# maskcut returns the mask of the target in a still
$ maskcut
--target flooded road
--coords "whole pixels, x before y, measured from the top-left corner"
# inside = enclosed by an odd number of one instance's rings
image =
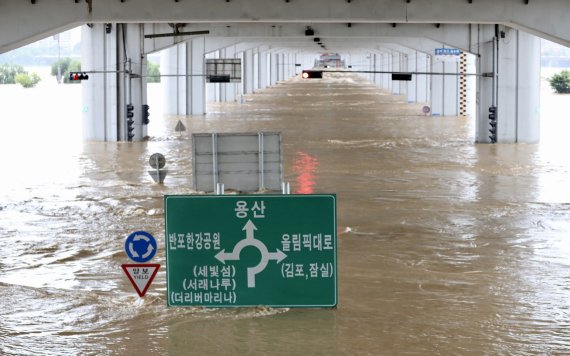
[[[295,79],[246,97],[245,103],[212,104],[206,117],[157,117],[151,106],[150,140],[136,144],[83,142],[78,137],[68,138],[66,132],[78,129],[79,107],[68,107],[60,119],[42,117],[42,105],[49,105],[49,99],[38,99],[38,105],[22,107],[3,105],[0,147],[4,155],[0,192],[0,354],[16,354],[261,354],[291,355],[370,354],[570,354],[570,162],[568,144],[561,140],[538,145],[474,144],[474,119],[422,116],[421,105],[406,104],[403,99],[384,92],[357,77],[337,74],[317,81]],[[190,133],[213,132],[281,131],[283,135],[285,177],[294,193],[337,193],[339,231],[339,307],[335,310],[166,308],[163,195],[192,193]],[[129,262],[124,252],[124,238],[135,230],[147,230],[159,239],[159,250],[154,260],[163,266],[145,298],[140,300],[119,266]],[[147,173],[149,156],[157,151],[165,154],[169,173],[163,186],[153,184]],[[81,98],[76,89],[62,85],[56,95]],[[189,131],[179,135],[173,129],[180,118]],[[559,97],[546,105],[562,110]],[[0,102],[6,104],[7,90],[2,88]],[[11,90],[10,95],[20,96],[21,91]]]

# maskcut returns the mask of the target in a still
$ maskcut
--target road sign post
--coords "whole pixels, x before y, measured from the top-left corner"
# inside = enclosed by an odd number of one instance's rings
[[[334,307],[337,303],[337,247],[336,224],[336,195],[264,195],[196,196],[165,196],[167,274],[167,298],[169,306],[198,306],[223,307],[256,306],[261,305],[277,307]]]
[[[125,241],[125,251],[127,256],[136,263],[132,264],[122,264],[121,266],[124,272],[129,279],[139,296],[143,298],[160,268],[160,264],[144,263],[151,260],[154,256],[157,250],[157,244],[155,238],[149,233],[145,231],[137,231],[130,234]]]

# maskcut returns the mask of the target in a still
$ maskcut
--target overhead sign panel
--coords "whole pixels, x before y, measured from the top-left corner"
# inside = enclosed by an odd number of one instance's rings
[[[337,247],[336,224],[336,195],[232,195],[212,196],[197,195],[193,196],[165,196],[166,251],[167,261],[167,298],[169,306],[198,306],[223,307],[256,306],[261,305],[277,307],[334,307],[337,303]]]
[[[207,82],[214,83],[231,83],[229,82],[237,83],[241,82],[241,59],[237,58],[227,58],[225,59],[206,59],[206,76]]]
[[[395,81],[411,81],[412,79],[412,74],[408,73],[392,73],[392,80]]]
[[[463,52],[459,49],[455,48],[435,48],[434,52],[435,52],[435,61],[452,62],[458,62],[462,53]]]

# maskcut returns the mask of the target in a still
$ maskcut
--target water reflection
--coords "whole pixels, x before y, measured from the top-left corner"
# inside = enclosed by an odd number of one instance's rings
[[[315,180],[315,174],[317,171],[319,164],[317,158],[303,152],[297,152],[295,161],[293,165],[294,172],[297,174],[296,180],[296,188],[294,191],[295,194],[311,194],[314,192]]]

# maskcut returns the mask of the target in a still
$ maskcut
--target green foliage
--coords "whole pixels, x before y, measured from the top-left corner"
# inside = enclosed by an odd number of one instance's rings
[[[79,60],[71,60],[71,58],[64,58],[51,64],[51,75],[57,77],[58,67],[58,62],[61,67],[61,72],[63,79],[63,83],[81,83],[78,81],[69,81],[69,72],[74,72],[81,71],[81,64]]]
[[[564,70],[559,73],[554,75],[550,78],[549,79],[550,86],[558,93],[570,93],[570,72],[566,70]]]
[[[18,74],[25,73],[25,71],[23,67],[19,65],[9,64],[5,63],[7,64],[1,64],[0,67],[0,84],[15,84],[16,82],[16,77]]]
[[[147,82],[150,83],[159,83],[160,81],[160,68],[159,64],[152,62],[148,61],[150,62],[147,62]]]
[[[31,88],[36,86],[41,80],[41,79],[37,73],[33,72],[30,74],[26,73],[21,73],[17,74],[15,78],[15,82],[21,85],[25,88]]]

